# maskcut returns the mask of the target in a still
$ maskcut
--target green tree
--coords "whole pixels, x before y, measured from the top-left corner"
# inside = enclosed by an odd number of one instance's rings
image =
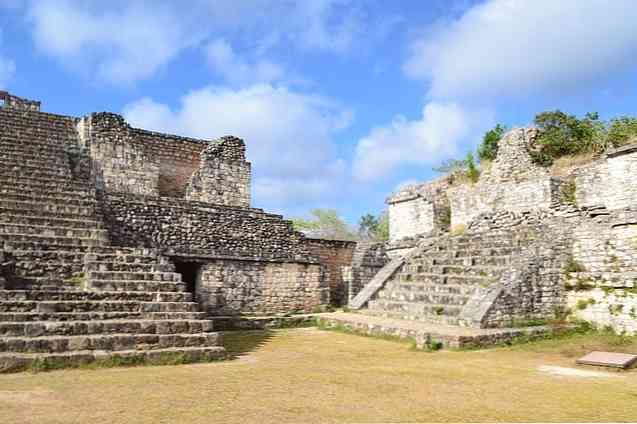
[[[626,116],[616,118],[611,120],[608,128],[607,139],[607,145],[614,147],[618,147],[633,142],[637,142],[637,118]]]
[[[295,229],[304,233],[312,237],[339,240],[352,240],[357,239],[355,235],[350,229],[348,225],[338,214],[336,210],[332,209],[317,209],[310,210],[311,219],[293,218],[292,222]]]
[[[481,162],[486,161],[490,161],[495,160],[497,155],[498,147],[499,142],[507,129],[505,125],[497,124],[494,128],[486,132],[480,145],[477,150],[478,157]]]
[[[480,172],[475,163],[474,156],[472,152],[468,152],[465,162],[466,164],[466,175],[470,181],[474,183],[478,181],[480,174]]]
[[[375,216],[369,213],[361,217],[359,221],[359,236],[364,239],[380,241],[385,241],[389,239],[389,219],[388,214],[385,210],[379,216]]]

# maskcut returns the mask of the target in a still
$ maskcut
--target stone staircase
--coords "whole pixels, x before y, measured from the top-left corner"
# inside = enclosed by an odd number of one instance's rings
[[[219,334],[212,332],[212,322],[205,319],[171,263],[152,249],[135,249],[110,246],[95,189],[88,179],[73,174],[72,152],[76,145],[75,119],[32,111],[19,111],[0,108],[0,250],[11,255],[16,265],[5,290],[0,290],[0,372],[22,369],[35,362],[58,366],[70,366],[102,359],[125,358],[132,361],[176,357],[183,361],[208,360],[224,357]]]
[[[530,228],[516,228],[515,231],[491,231],[487,233],[469,234],[456,236],[448,235],[440,237],[430,245],[421,247],[407,255],[402,264],[394,263],[395,270],[368,300],[366,309],[360,311],[366,314],[381,317],[424,322],[432,324],[451,325],[463,324],[459,318],[464,307],[476,290],[488,287],[498,282],[499,278],[508,267],[515,256],[519,255],[536,239],[536,232]]]

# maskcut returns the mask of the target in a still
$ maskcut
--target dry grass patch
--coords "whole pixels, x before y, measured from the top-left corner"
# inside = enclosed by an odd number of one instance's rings
[[[0,376],[0,407],[2,423],[222,423],[341,422],[549,421],[634,421],[637,416],[637,372],[620,373],[618,378],[586,379],[549,375],[538,370],[542,366],[575,367],[573,358],[593,348],[616,348],[622,351],[637,351],[635,339],[621,339],[608,335],[580,335],[561,340],[550,340],[512,347],[470,352],[450,351],[427,353],[410,350],[407,344],[308,328],[303,329],[227,334],[226,346],[238,359],[219,363],[173,366],[58,371],[36,374],[25,373]]]
[[[550,167],[550,175],[558,177],[564,177],[570,175],[573,170],[589,163],[599,158],[599,155],[592,153],[584,153],[571,156],[566,156],[556,159]]]

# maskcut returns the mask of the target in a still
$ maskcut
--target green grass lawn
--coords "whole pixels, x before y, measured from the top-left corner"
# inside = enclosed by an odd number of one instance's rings
[[[573,361],[585,352],[598,349],[637,353],[637,340],[602,334],[590,334],[481,351],[442,351],[430,353],[412,350],[404,343],[307,328],[264,332],[226,334],[226,346],[236,357],[231,361],[192,365],[55,371],[35,374],[28,373],[0,375],[0,423],[223,423],[340,422],[513,421],[637,421],[637,371],[610,372],[610,378],[591,378],[556,376],[537,370],[544,365],[576,368]]]

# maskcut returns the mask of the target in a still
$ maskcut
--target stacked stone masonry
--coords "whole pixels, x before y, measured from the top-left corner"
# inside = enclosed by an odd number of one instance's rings
[[[579,165],[564,176],[552,176],[548,170],[532,163],[531,156],[537,131],[532,129],[513,129],[502,138],[496,160],[484,170],[477,183],[464,182],[459,184],[448,178],[407,188],[389,198],[391,243],[386,248],[393,259],[362,292],[365,297],[358,298],[354,304],[368,314],[436,323],[480,327],[500,327],[561,318],[566,315],[590,321],[602,327],[609,326],[617,331],[635,333],[637,328],[637,199],[637,145],[630,145],[610,152],[588,164]],[[437,212],[430,206],[433,202],[450,207]],[[570,188],[572,195],[563,194]]]
[[[331,292],[343,292],[337,269],[350,258],[355,245],[309,241],[280,216],[250,207],[250,164],[246,161],[244,141],[229,136],[213,142],[132,129],[119,114],[99,113],[79,118],[39,112],[39,103],[0,92],[4,104],[0,108],[0,372],[22,369],[36,363],[72,365],[113,357],[159,360],[176,355],[187,360],[208,360],[224,357],[220,334],[214,332],[209,315],[241,314],[256,315],[315,311],[329,305]]]

